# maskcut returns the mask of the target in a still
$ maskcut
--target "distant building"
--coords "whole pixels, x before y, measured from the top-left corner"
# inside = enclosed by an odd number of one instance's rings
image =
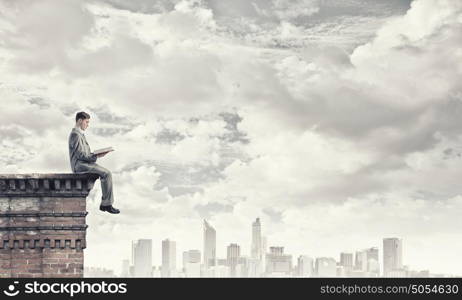
[[[162,271],[161,273],[162,277],[176,277],[176,242],[168,239],[162,241]]]
[[[266,254],[266,275],[270,277],[279,277],[279,275],[286,276],[292,274],[292,255],[284,254],[284,247],[270,247],[270,253]]]
[[[401,268],[402,269],[394,269],[387,271],[387,273],[386,277],[393,278],[402,278],[407,277],[408,274],[406,270]]]
[[[184,276],[187,277],[200,277],[201,275],[201,254],[199,250],[191,250],[183,252],[183,268]]]
[[[263,259],[263,242],[261,232],[261,225],[260,220],[258,217],[252,224],[252,233],[251,254],[251,258],[256,259]]]
[[[214,266],[209,266],[209,268],[203,270],[202,275],[202,277],[213,278],[223,278],[230,277],[230,269],[228,266],[224,265],[218,265]]]
[[[134,266],[132,265],[130,265],[129,270],[129,275],[130,277],[134,277]]]
[[[337,263],[336,270],[336,277],[347,277],[346,269],[341,265],[339,264],[341,263]]]
[[[379,256],[377,247],[373,247],[365,249],[358,251],[356,251],[355,256],[355,260],[354,269],[350,271],[348,276],[357,277],[376,277],[380,276]]]
[[[406,277],[421,278],[426,278],[430,277],[430,273],[429,270],[425,270],[419,271],[411,270],[413,271],[407,271]]]
[[[402,276],[395,276],[400,273],[403,267],[402,258],[402,240],[398,238],[383,238],[383,273],[384,277],[400,277]]]
[[[216,260],[216,265],[223,266],[228,266],[228,262],[227,258],[219,258],[217,259]]]
[[[355,271],[366,272],[367,272],[367,252],[364,250],[360,250],[362,251],[356,251],[355,254],[355,268],[354,266]]]
[[[161,277],[161,268],[160,266],[158,267],[153,266],[151,270],[152,276],[152,277],[159,278]]]
[[[185,264],[190,263],[201,263],[201,254],[200,250],[191,250],[187,251],[184,251],[183,254],[183,267],[185,267]]]
[[[268,237],[262,236],[262,266],[261,264],[262,270],[265,270],[266,268],[266,257],[268,241],[267,238]]]
[[[365,250],[366,251],[367,267],[367,271],[371,276],[375,277],[379,277],[380,275],[379,254],[378,248],[376,247],[372,247]]]
[[[313,258],[310,257],[306,255],[302,255],[298,257],[297,262],[296,272],[296,276],[303,277],[313,277],[314,273]]]
[[[84,277],[87,278],[104,278],[102,277],[110,278],[115,277],[114,272],[114,271],[109,269],[98,267],[84,267]]]
[[[214,228],[205,220],[204,219],[203,232],[204,246],[203,253],[204,259],[203,257],[204,266],[206,269],[211,266],[215,266],[216,264],[216,232]]]
[[[235,244],[230,244],[227,248],[227,265],[229,266],[230,270],[230,276],[232,277],[236,277],[237,273],[236,272],[236,267],[238,264],[240,256],[240,247],[239,245],[234,243]]]
[[[319,277],[336,277],[337,275],[337,264],[335,259],[330,257],[318,257],[320,258],[316,258],[315,267],[316,271],[316,275]]]
[[[140,239],[140,240],[132,242],[132,253],[133,273],[133,277],[152,277],[152,239]]]
[[[259,259],[249,258],[247,261],[247,268],[246,272],[247,277],[261,277],[263,274],[263,260]]]
[[[342,266],[343,268],[344,275],[342,276],[350,276],[352,271],[354,267],[353,262],[353,253],[346,252],[342,252],[340,255],[340,259],[339,266]]]
[[[124,259],[122,262],[122,268],[121,275],[119,276],[126,278],[131,276],[130,271],[130,261],[128,259]]]
[[[240,256],[237,261],[237,264],[235,270],[235,277],[249,277],[249,273],[253,259],[247,256]]]

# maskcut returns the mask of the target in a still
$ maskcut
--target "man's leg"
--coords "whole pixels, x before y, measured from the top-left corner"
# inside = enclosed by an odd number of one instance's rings
[[[102,196],[101,205],[104,206],[108,206],[112,205],[114,201],[113,196],[113,192],[112,175],[111,171],[101,166],[97,165],[98,166],[94,169],[98,169],[99,172],[102,191]]]
[[[102,192],[102,196],[101,205],[104,206],[108,206],[112,205],[114,201],[113,192],[112,175],[111,171],[95,163],[86,163],[78,165],[78,172],[82,172],[93,173],[98,174],[100,178]]]
[[[114,201],[113,196],[112,174],[109,170],[105,169],[105,171],[101,177],[100,177],[102,192],[102,198],[101,205],[103,206],[107,206],[112,205]]]

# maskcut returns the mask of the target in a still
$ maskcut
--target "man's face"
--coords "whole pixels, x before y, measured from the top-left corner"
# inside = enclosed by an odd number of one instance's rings
[[[89,123],[90,119],[79,119],[78,122],[79,127],[83,130],[86,130],[89,125]]]

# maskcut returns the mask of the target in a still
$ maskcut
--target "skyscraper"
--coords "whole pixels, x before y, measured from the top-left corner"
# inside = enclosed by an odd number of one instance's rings
[[[263,255],[262,248],[263,248],[261,230],[261,225],[260,220],[258,217],[252,224],[252,232],[251,253],[251,258],[255,259],[259,259],[261,260]]]
[[[340,266],[342,266],[346,276],[348,276],[350,275],[352,270],[353,270],[353,253],[342,252],[340,255]]]
[[[203,232],[204,246],[203,253],[204,261],[204,265],[205,269],[209,268],[211,266],[215,266],[216,264],[216,232],[214,228],[205,220],[204,221]]]
[[[140,240],[132,242],[132,252],[133,274],[134,277],[152,277],[152,239],[140,239]]]
[[[230,276],[234,278],[237,274],[236,273],[236,267],[239,261],[240,255],[240,246],[237,244],[230,244],[227,248],[227,265],[229,266],[230,270]]]
[[[171,241],[168,239],[162,241],[162,269],[161,271],[162,277],[171,277],[176,276],[176,243],[175,241]]]
[[[383,238],[383,273],[384,277],[390,276],[391,272],[399,270],[403,268],[402,261],[402,239],[396,238]]]
[[[367,252],[366,250],[362,250],[360,251],[356,251],[355,256],[355,270],[358,271],[363,272],[363,273],[367,272]]]

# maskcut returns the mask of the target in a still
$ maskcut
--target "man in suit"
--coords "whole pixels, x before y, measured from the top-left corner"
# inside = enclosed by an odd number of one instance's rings
[[[71,167],[74,173],[95,173],[99,175],[102,189],[102,198],[100,208],[100,210],[108,212],[112,214],[116,214],[120,213],[120,210],[112,206],[114,200],[113,195],[112,175],[109,170],[97,164],[96,163],[97,158],[105,156],[107,153],[96,154],[92,153],[85,137],[84,132],[88,127],[90,119],[90,115],[85,112],[78,112],[76,115],[76,123],[69,136],[69,151]]]

